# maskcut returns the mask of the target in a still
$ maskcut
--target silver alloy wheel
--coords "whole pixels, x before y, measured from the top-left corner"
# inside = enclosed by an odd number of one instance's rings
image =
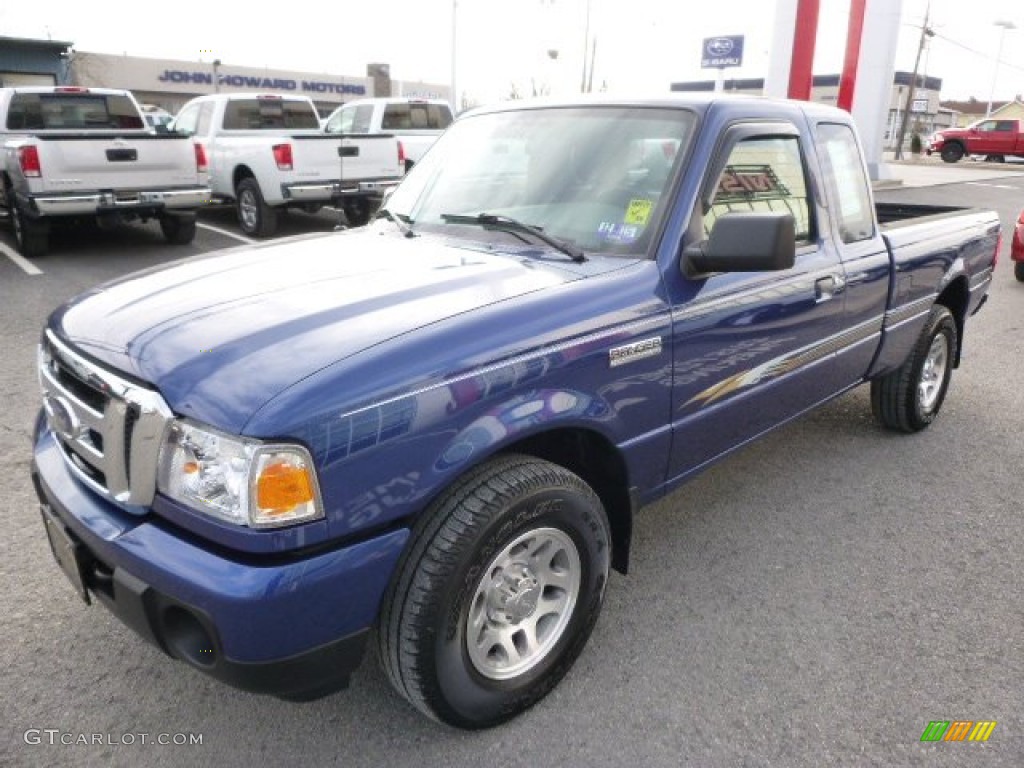
[[[924,361],[918,386],[918,397],[921,408],[925,412],[929,412],[934,406],[941,392],[948,364],[949,343],[945,334],[939,333],[933,339],[927,355]]]
[[[258,203],[252,190],[248,189],[243,189],[239,195],[239,209],[243,225],[247,231],[254,231],[258,223]]]
[[[570,622],[579,595],[582,569],[578,550],[571,537],[559,529],[545,527],[526,532],[507,545],[489,564],[474,593],[467,620],[466,633],[467,652],[476,671],[489,679],[506,680],[519,676],[539,664],[549,653],[563,635]]]

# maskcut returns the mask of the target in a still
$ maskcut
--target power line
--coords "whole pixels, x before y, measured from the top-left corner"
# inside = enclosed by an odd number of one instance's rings
[[[1019,66],[970,47],[939,32],[935,31],[934,36],[944,41],[969,52],[987,59],[995,59],[998,65],[1024,72],[1024,67]]]

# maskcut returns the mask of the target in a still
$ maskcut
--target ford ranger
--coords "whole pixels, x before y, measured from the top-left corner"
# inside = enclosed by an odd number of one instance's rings
[[[191,667],[246,690],[305,700],[344,687],[370,639],[393,686],[424,714],[456,726],[476,729],[503,722],[537,702],[566,674],[596,624],[612,568],[627,571],[634,513],[748,442],[863,383],[870,387],[873,412],[883,426],[909,434],[926,428],[940,413],[971,317],[986,300],[999,243],[999,217],[985,210],[874,205],[855,129],[847,113],[817,104],[682,94],[676,99],[511,103],[472,112],[456,121],[392,194],[371,226],[202,257],[100,286],[56,309],[43,332],[38,358],[43,407],[35,427],[32,472],[53,554],[82,599],[102,602],[143,637]]]
[[[276,232],[279,212],[294,207],[316,212],[325,204],[340,204],[350,225],[366,224],[385,192],[396,184],[404,173],[403,146],[390,134],[365,135],[350,132],[343,136],[322,134],[316,109],[309,97],[237,93],[200,96],[184,105],[171,125],[172,130],[196,137],[208,156],[211,188],[217,198],[235,203],[240,229],[248,235],[267,237]]]
[[[186,137],[158,134],[148,128],[138,105],[129,91],[68,86],[0,88],[0,142],[3,154],[0,170],[0,210],[10,220],[19,250],[27,257],[39,256],[47,252],[52,221],[69,217],[90,217],[106,225],[134,219],[157,219],[165,238],[173,244],[189,244],[195,236],[195,210],[209,202],[210,191],[206,183],[206,160],[202,148]]]

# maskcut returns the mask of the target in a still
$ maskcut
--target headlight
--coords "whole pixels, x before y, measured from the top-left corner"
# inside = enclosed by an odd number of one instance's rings
[[[228,435],[209,428],[178,420],[172,426],[160,451],[158,487],[164,494],[194,509],[226,521],[256,528],[274,527],[317,519],[324,515],[311,456],[304,447],[287,444],[268,444],[255,440]]]

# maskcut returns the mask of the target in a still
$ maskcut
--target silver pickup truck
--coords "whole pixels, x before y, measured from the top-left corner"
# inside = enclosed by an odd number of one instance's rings
[[[0,210],[11,223],[19,250],[27,257],[41,256],[47,251],[52,220],[67,217],[95,217],[105,226],[134,219],[157,219],[167,240],[175,244],[190,244],[195,234],[195,210],[210,200],[204,149],[186,136],[154,133],[147,127],[139,107],[129,91],[74,87],[0,88],[0,143],[3,149],[0,185]]]
[[[200,96],[183,106],[170,127],[177,132],[193,136],[204,147],[210,162],[210,184],[216,198],[235,204],[241,230],[250,236],[267,237],[276,231],[279,212],[290,207],[314,212],[326,203],[341,206],[350,225],[366,224],[386,191],[397,184],[405,172],[402,146],[392,134],[328,135],[322,132],[316,108],[308,97],[237,93]]]

